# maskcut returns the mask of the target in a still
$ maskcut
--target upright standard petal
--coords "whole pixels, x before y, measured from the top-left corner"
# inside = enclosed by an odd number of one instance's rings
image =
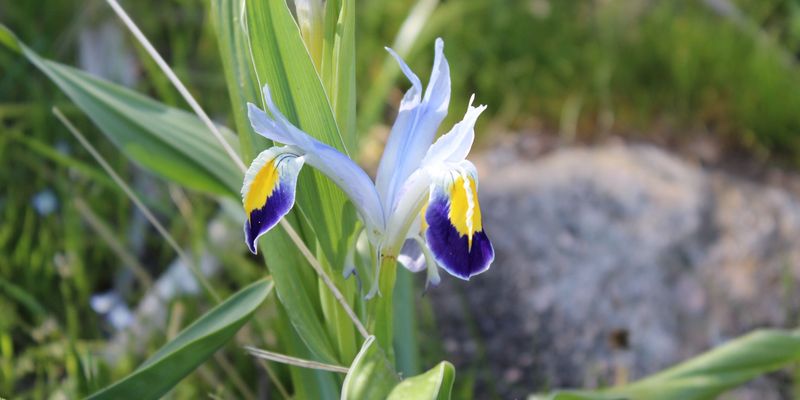
[[[256,240],[276,225],[291,209],[295,201],[295,188],[298,175],[305,159],[291,147],[273,147],[260,153],[252,163],[245,175],[243,186],[241,191],[245,211],[247,218],[244,225],[246,244],[252,253],[257,254]]]
[[[428,227],[426,234],[428,246],[439,264],[452,275],[465,280],[487,270],[494,258],[494,250],[482,226],[481,214],[477,194],[477,174],[472,163],[463,160],[458,166],[448,171],[443,171],[435,177],[425,217]]]
[[[272,117],[253,104],[248,104],[248,114],[252,127],[256,132],[269,139],[298,148],[305,158],[305,162],[323,173],[346,193],[369,228],[375,230],[382,231],[385,225],[383,209],[373,183],[367,174],[354,162],[346,155],[328,145],[323,143],[294,126],[280,111],[272,99],[267,86],[264,86],[264,98]]]
[[[423,98],[420,101],[421,87],[419,80],[401,58],[392,52],[403,71],[412,83],[412,87],[406,94],[401,103],[398,115],[390,133],[388,141],[379,165],[376,181],[376,185],[385,209],[389,212],[394,208],[399,192],[405,181],[419,166],[434,138],[438,128],[447,113],[450,96],[450,83],[449,66],[443,52],[443,41],[437,38],[435,48],[435,55],[432,73]]]
[[[441,136],[429,149],[422,162],[423,166],[441,163],[457,163],[465,159],[470,150],[474,140],[474,127],[477,120],[481,113],[487,108],[484,104],[473,108],[472,103],[474,99],[474,94],[470,99],[469,105],[464,117],[459,123],[455,124],[449,132]]]

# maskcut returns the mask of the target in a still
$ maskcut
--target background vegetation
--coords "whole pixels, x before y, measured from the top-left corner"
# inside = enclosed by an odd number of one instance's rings
[[[685,1],[462,0],[440,2],[432,13],[409,50],[412,69],[427,72],[434,37],[443,36],[455,78],[453,98],[463,102],[475,91],[479,101],[490,105],[488,117],[477,130],[488,136],[501,127],[513,130],[534,129],[560,136],[564,141],[601,139],[614,134],[659,141],[684,141],[701,134],[723,145],[744,149],[750,157],[795,166],[800,159],[800,68],[800,3],[791,0]],[[94,391],[86,382],[108,383],[126,374],[169,337],[169,332],[154,337],[147,350],[132,349],[115,365],[86,358],[87,349],[104,347],[115,329],[88,306],[92,295],[116,288],[130,306],[138,303],[146,285],[125,266],[126,253],[152,276],[159,276],[176,257],[49,111],[53,104],[78,115],[54,86],[24,59],[0,49],[0,223],[0,393],[38,399],[57,392],[69,397]],[[165,79],[121,29],[115,54],[100,56],[85,53],[102,40],[114,40],[105,28],[118,22],[100,0],[70,0],[42,3],[0,0],[0,20],[43,56],[101,73],[174,106],[185,107]],[[232,117],[207,6],[203,0],[145,1],[124,4],[165,57],[211,115],[224,122]],[[382,87],[398,100],[407,83],[392,84],[396,72],[386,72],[383,46],[392,43],[416,1],[360,2],[357,17],[357,64],[360,134],[371,135],[375,125],[389,120],[396,103],[383,103]],[[201,255],[207,242],[206,222],[218,212],[212,201],[155,180],[120,156],[113,165],[146,199],[175,237]],[[219,287],[239,288],[259,277],[262,266],[233,252],[210,248],[221,259],[237,256],[241,269],[218,275]],[[177,388],[176,397],[208,392],[209,377],[227,376],[225,365],[213,364]],[[200,297],[185,297],[170,304],[170,319],[180,327],[208,305]],[[261,373],[249,357],[233,346],[226,351],[243,380],[254,381]],[[113,146],[81,118],[94,144],[105,154],[114,154]],[[421,343],[431,361],[440,359],[435,339]],[[436,318],[423,313],[422,328],[433,332]],[[469,394],[468,380],[456,380],[456,393]],[[248,395],[230,379],[226,389],[244,398]],[[260,310],[267,327],[275,310]],[[466,104],[454,102],[450,110],[462,110]],[[95,376],[87,381],[86,370]]]

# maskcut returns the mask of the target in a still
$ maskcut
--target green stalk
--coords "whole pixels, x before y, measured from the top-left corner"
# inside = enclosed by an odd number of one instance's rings
[[[357,339],[356,332],[353,322],[344,310],[339,304],[331,292],[320,279],[319,282],[319,288],[320,298],[328,332],[333,342],[336,343],[340,362],[346,365],[350,363],[355,357],[358,351],[356,343]],[[341,274],[334,273],[326,261],[322,263],[326,273],[332,278],[334,283],[340,290],[348,303],[352,304],[353,292],[352,288],[344,280]]]
[[[413,273],[403,268],[398,268],[396,278],[394,293],[394,316],[399,323],[394,325],[394,347],[396,351],[398,373],[400,371],[404,377],[411,377],[420,373],[419,366],[419,352],[416,335],[416,330],[417,324],[414,297],[414,288]]]
[[[379,294],[373,299],[369,301],[369,312],[370,318],[367,329],[375,335],[377,342],[387,355],[393,365],[395,358],[393,346],[393,294],[396,277],[396,270],[397,262],[396,257],[381,256],[381,262],[379,280]]]

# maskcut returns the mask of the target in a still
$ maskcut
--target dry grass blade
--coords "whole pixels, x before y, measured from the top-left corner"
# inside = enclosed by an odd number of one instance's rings
[[[153,287],[153,282],[146,268],[140,263],[138,259],[129,252],[108,226],[86,203],[82,198],[77,197],[73,200],[75,208],[78,212],[100,239],[104,241],[115,255],[122,261],[122,263],[129,267],[133,273],[140,282],[145,290],[148,291]]]
[[[224,138],[218,128],[204,111],[180,80],[171,68],[160,55],[116,0],[107,0],[108,3],[115,12],[168,78],[192,109],[204,123],[219,142],[225,151],[243,172],[246,171],[246,167],[235,151]]]
[[[245,346],[244,349],[254,356],[260,358],[281,363],[312,369],[322,370],[347,374],[349,370],[347,367],[317,362],[294,357],[268,351],[249,346]]]
[[[349,317],[353,322],[361,335],[366,339],[370,334],[349,305],[344,297],[332,281],[328,275],[324,272],[323,268],[317,259],[313,256],[308,248],[303,242],[297,233],[289,223],[282,219],[280,223],[295,243],[303,243],[303,246],[298,246],[304,256],[322,279],[325,285],[329,288],[336,299],[342,306]]]
[[[53,107],[52,112],[66,127],[70,132],[92,156],[111,177],[115,182],[131,200],[145,217],[154,227],[164,239],[187,265],[195,277],[201,284],[209,295],[216,303],[220,303],[220,298],[203,274],[164,227],[156,218],[149,209],[138,197],[127,184],[113,169],[94,147],[64,115],[57,107]]]

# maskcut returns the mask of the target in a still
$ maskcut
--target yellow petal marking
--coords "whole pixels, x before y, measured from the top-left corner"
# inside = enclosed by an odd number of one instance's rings
[[[471,250],[473,236],[475,232],[479,232],[482,230],[481,215],[477,195],[475,181],[470,177],[458,176],[453,183],[450,192],[450,211],[448,216],[452,224],[461,236],[468,236],[468,248]]]
[[[421,209],[420,214],[421,221],[420,228],[420,233],[424,233],[428,228],[428,224],[426,218],[426,213],[428,206],[429,201],[426,201]]]
[[[264,165],[253,180],[245,197],[244,207],[249,219],[250,214],[255,210],[262,208],[267,202],[269,198],[277,186],[279,178],[278,172],[273,159]]]

